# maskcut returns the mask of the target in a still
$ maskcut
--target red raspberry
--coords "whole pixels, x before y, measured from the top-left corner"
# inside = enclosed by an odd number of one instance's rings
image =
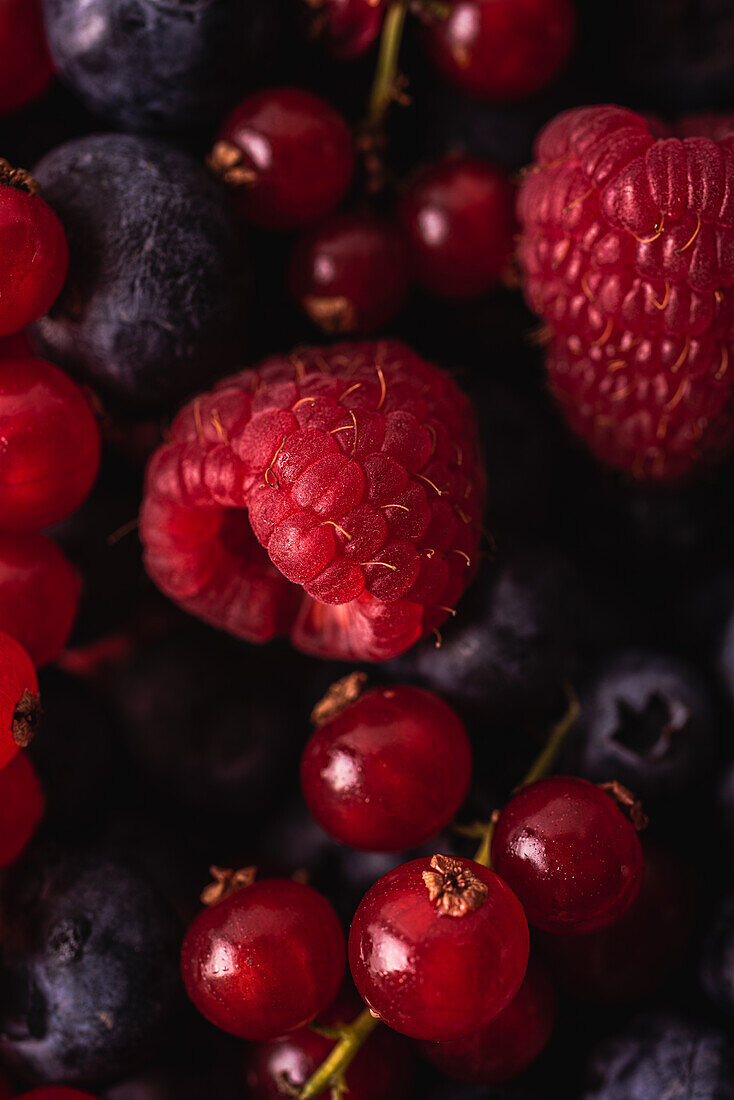
[[[140,527],[147,569],[159,587],[188,611],[239,636],[261,642],[287,630],[298,648],[322,656],[361,660],[383,660],[395,656],[441,624],[475,573],[484,499],[484,476],[479,457],[475,420],[468,402],[448,376],[396,341],[303,349],[289,356],[274,357],[225,381],[185,407],[173,423],[170,441],[159,449],[150,461]]]
[[[536,144],[536,162],[521,185],[518,208],[522,232],[518,248],[527,301],[549,326],[548,367],[551,385],[572,425],[601,460],[645,479],[672,480],[720,457],[734,443],[734,362],[734,230],[734,135],[723,137],[710,118],[701,121],[697,136],[655,138],[661,126],[619,106],[578,108],[559,115],[541,133]],[[681,131],[689,136],[695,123],[689,120]]]

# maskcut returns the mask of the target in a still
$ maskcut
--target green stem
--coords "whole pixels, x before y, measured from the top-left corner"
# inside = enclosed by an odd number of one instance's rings
[[[340,1029],[341,1037],[331,1052],[299,1092],[297,1100],[312,1100],[329,1088],[339,1087],[343,1082],[346,1071],[369,1035],[379,1023],[379,1019],[373,1016],[366,1007],[352,1023]]]
[[[553,767],[566,737],[578,719],[579,713],[579,705],[575,694],[569,685],[566,689],[568,704],[565,714],[552,729],[544,747],[523,779],[516,789],[527,786],[545,777]]]
[[[483,828],[482,838],[479,846],[473,858],[475,862],[489,868],[491,864],[491,844],[496,822],[495,815]]]
[[[393,0],[386,14],[381,36],[376,72],[372,87],[365,128],[369,132],[374,133],[380,130],[390,105],[394,98],[398,73],[398,62],[404,26],[408,10],[408,0]]]

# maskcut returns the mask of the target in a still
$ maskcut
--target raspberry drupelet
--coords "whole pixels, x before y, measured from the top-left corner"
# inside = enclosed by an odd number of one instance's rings
[[[387,341],[305,349],[272,359],[226,380],[185,407],[173,423],[170,440],[155,453],[148,467],[140,530],[148,572],[159,587],[185,609],[211,623],[251,641],[264,641],[287,631],[296,646],[315,655],[358,660],[384,660],[399,654],[445,621],[477,568],[485,488],[474,417],[468,401],[448,376],[400,343]]]

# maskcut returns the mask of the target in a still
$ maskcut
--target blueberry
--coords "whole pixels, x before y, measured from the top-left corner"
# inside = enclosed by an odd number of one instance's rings
[[[42,159],[35,171],[46,199],[60,217],[67,235],[72,259],[67,283],[51,314],[39,320],[32,335],[40,353],[97,387],[104,395],[137,411],[170,406],[210,379],[227,373],[241,357],[243,326],[242,260],[237,229],[226,199],[207,173],[186,155],[152,139],[113,134],[88,136],[61,146]]]
[[[716,749],[717,726],[712,702],[706,685],[696,671],[679,659],[656,653],[628,651],[606,659],[594,672],[581,695],[581,715],[570,752],[581,774],[598,783],[616,779],[642,797],[678,795],[691,787],[711,765]]]
[[[636,1019],[615,1037],[602,1041],[589,1058],[589,1089],[584,1094],[584,1100],[661,1100],[676,1097],[700,1100],[730,1100],[734,1092],[734,1060],[731,1046],[726,1036],[717,1030],[680,1016],[664,1013],[651,1013]]]
[[[734,1016],[734,894],[729,894],[717,907],[712,924],[704,942],[701,966],[701,981],[707,996],[730,1016]]]

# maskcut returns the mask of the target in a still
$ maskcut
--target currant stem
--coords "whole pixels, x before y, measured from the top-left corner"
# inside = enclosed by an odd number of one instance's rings
[[[368,133],[376,133],[381,129],[386,115],[395,94],[398,71],[398,62],[403,32],[409,4],[409,0],[393,0],[386,14],[380,41],[379,53],[374,81],[372,86],[365,128]]]
[[[340,1029],[341,1037],[329,1055],[302,1088],[298,1095],[298,1100],[312,1100],[329,1088],[338,1090],[343,1084],[345,1074],[349,1066],[370,1034],[380,1021],[366,1007],[353,1022]]]

